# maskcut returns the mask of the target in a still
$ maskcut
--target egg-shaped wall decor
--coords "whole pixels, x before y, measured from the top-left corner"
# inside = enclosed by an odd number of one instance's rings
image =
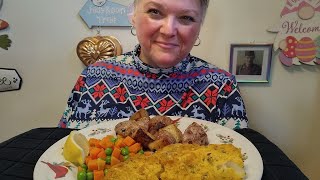
[[[314,42],[311,38],[307,37],[304,37],[299,40],[297,45],[295,49],[295,53],[298,59],[302,62],[309,62],[314,60],[316,56],[316,47]]]

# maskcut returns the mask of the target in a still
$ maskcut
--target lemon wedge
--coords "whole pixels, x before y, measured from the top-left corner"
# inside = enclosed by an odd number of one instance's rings
[[[89,152],[89,143],[86,137],[82,134],[76,131],[71,131],[64,145],[63,151],[63,155],[66,160],[72,162],[70,163],[78,164],[80,165],[84,163],[85,159]]]

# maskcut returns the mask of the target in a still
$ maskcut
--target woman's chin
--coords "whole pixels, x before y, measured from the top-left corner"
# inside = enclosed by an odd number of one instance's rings
[[[161,60],[157,62],[156,63],[159,68],[169,68],[174,66],[180,62],[177,62],[173,60]]]
[[[160,68],[169,68],[174,66],[180,62],[177,57],[172,54],[162,54],[158,56],[158,57],[160,56],[161,58],[154,59],[154,63]]]

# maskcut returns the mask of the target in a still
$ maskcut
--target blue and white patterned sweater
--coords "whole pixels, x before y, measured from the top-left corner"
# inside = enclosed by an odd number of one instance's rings
[[[239,91],[235,77],[228,72],[223,70],[196,57],[190,55],[174,67],[166,69],[153,68],[142,62],[138,57],[140,50],[139,45],[135,50],[129,53],[119,56],[96,62],[85,69],[78,79],[67,102],[67,107],[59,123],[59,127],[77,128],[79,129],[105,121],[128,117],[143,107],[151,115],[186,116],[211,121],[233,129],[238,128],[246,128],[248,121],[246,115],[245,107]]]

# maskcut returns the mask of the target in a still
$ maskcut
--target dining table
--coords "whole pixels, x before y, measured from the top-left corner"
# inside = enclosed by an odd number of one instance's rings
[[[66,136],[68,136],[73,129],[53,127],[44,127],[40,128],[34,128],[0,143],[0,180],[32,180],[35,167],[38,160],[45,151],[58,141]],[[263,169],[262,180],[307,180],[308,178],[284,152],[276,145],[256,130],[249,128],[248,128],[234,130],[249,140],[256,148],[260,153],[263,163]]]

